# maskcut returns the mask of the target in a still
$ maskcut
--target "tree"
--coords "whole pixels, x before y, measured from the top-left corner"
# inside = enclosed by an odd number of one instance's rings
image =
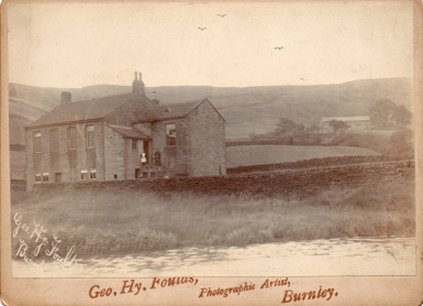
[[[390,141],[384,150],[384,154],[392,157],[401,158],[407,158],[411,159],[414,158],[414,149],[413,134],[410,129],[406,128],[407,129],[402,129],[394,132],[391,136]]]
[[[397,126],[400,127],[404,127],[410,124],[411,122],[412,116],[411,112],[407,110],[405,106],[401,105],[402,106],[398,106],[395,113],[395,121]]]
[[[378,101],[373,105],[369,109],[370,118],[374,127],[382,129],[386,129],[397,128],[403,127],[407,125],[411,122],[412,114],[402,105],[397,105],[389,99],[383,99]]]
[[[306,132],[311,133],[318,132],[320,131],[320,127],[318,125],[314,124],[310,126],[308,126],[305,130]]]
[[[276,127],[274,131],[275,134],[281,134],[285,135],[290,134],[288,135],[294,136],[305,133],[304,132],[304,128],[305,129],[304,125],[295,123],[295,122],[289,119],[283,118],[281,118],[276,125]]]
[[[349,128],[350,126],[349,124],[343,121],[333,119],[329,122],[329,126],[333,129],[334,132],[343,132]]]

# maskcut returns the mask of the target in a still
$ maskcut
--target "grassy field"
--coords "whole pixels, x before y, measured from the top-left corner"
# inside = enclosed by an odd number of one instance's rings
[[[241,195],[235,196],[225,195],[217,196],[193,194],[188,192],[160,194],[138,190],[123,191],[116,187],[101,191],[65,188],[60,192],[33,192],[12,206],[13,213],[19,212],[28,223],[34,220],[42,223],[50,235],[56,234],[62,241],[63,246],[75,245],[79,257],[98,255],[135,253],[141,251],[162,250],[190,246],[241,246],[256,243],[340,237],[377,236],[397,236],[409,237],[414,235],[414,200],[412,179],[398,177],[390,183],[377,183],[353,187],[340,187],[334,186],[304,199],[300,199],[294,195],[287,197],[273,197],[253,198]],[[17,248],[17,238],[13,247]]]
[[[227,147],[226,152],[227,167],[232,168],[242,166],[281,163],[317,158],[343,156],[364,156],[379,155],[376,152],[366,149],[354,147],[338,146],[318,146],[296,145],[244,145],[240,146],[233,146]]]

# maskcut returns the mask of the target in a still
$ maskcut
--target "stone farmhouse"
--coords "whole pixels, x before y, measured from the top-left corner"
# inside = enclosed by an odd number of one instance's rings
[[[320,128],[322,132],[333,132],[333,129],[330,123],[333,120],[342,121],[348,124],[350,130],[363,130],[370,129],[371,127],[371,121],[369,116],[343,116],[339,117],[323,117],[321,120],[321,124]]]
[[[51,111],[26,127],[26,181],[27,189],[31,189],[34,184],[53,182],[71,182],[101,180],[125,180],[152,177],[201,176],[222,175],[226,174],[225,148],[225,120],[208,99],[178,104],[162,105],[158,100],[146,98],[145,87],[141,75],[136,72],[131,93],[111,96],[86,101],[72,102],[71,92],[62,92],[60,104]]]

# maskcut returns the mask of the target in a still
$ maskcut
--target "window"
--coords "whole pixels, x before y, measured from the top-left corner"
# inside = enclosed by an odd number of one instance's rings
[[[35,173],[35,182],[41,182],[42,181],[42,177],[41,173],[37,173],[36,175]]]
[[[41,172],[42,171],[41,162],[41,158],[42,160],[41,154],[35,154],[33,159],[34,161],[34,171],[38,173],[40,173],[40,177],[41,175],[40,171]]]
[[[133,151],[137,151],[137,140],[136,139],[132,139],[132,149]]]
[[[90,179],[96,179],[96,171],[97,170],[94,169],[90,170]]]
[[[94,149],[90,149],[88,150],[87,151],[87,167],[90,169],[96,169],[96,150]]]
[[[55,173],[55,182],[61,182],[62,180],[62,173]]]
[[[43,173],[42,177],[42,181],[44,182],[48,182],[49,180],[49,173]]]
[[[33,140],[34,148],[33,146],[34,153],[40,153],[41,151],[41,132],[37,132],[39,131],[35,132],[34,131]]]
[[[56,128],[52,129],[50,129],[49,134],[49,144],[50,152],[58,152],[59,150],[58,130],[57,128]]]
[[[176,128],[175,124],[166,124],[165,128],[166,130],[166,145],[169,146],[175,146],[176,144]]]
[[[86,126],[86,130],[87,146],[89,148],[94,148],[95,146],[95,125],[93,124],[91,124]]]
[[[85,180],[88,179],[88,171],[86,170],[81,170],[81,180]]]
[[[69,150],[75,150],[76,148],[76,127],[74,126],[69,126],[67,131],[68,149]]]

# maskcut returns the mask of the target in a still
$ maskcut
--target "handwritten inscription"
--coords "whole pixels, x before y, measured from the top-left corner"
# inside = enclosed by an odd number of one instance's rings
[[[281,295],[280,303],[284,304],[288,303],[303,302],[310,300],[321,299],[327,301],[338,296],[338,292],[333,288],[324,288],[320,285],[318,289],[303,291],[298,291],[291,289],[287,289],[292,286],[291,282],[288,277],[280,278],[267,278],[260,283],[256,283],[244,281],[233,286],[212,288],[207,286],[201,287],[197,298],[205,298],[238,296],[245,293],[250,293],[259,290],[267,290],[271,289],[282,290]],[[198,284],[199,279],[191,276],[186,276],[182,277],[167,277],[165,278],[155,277],[147,283],[140,282],[133,279],[129,280],[123,280],[122,285],[118,288],[107,287],[96,284],[91,286],[88,291],[89,297],[93,299],[126,294],[131,294],[135,296],[140,295],[142,292],[177,286],[189,285],[194,286]]]
[[[62,255],[59,254],[59,246],[62,241],[54,234],[50,239],[47,235],[47,229],[40,223],[35,220],[33,220],[32,224],[24,223],[22,214],[16,213],[13,218],[14,222],[14,228],[12,232],[12,238],[18,240],[18,246],[15,255],[16,257],[24,260],[24,262],[28,263],[32,262],[35,258],[45,257],[49,258],[66,267],[69,267],[75,264],[77,255],[76,253],[75,246],[73,245],[67,249],[65,254],[61,253]]]

